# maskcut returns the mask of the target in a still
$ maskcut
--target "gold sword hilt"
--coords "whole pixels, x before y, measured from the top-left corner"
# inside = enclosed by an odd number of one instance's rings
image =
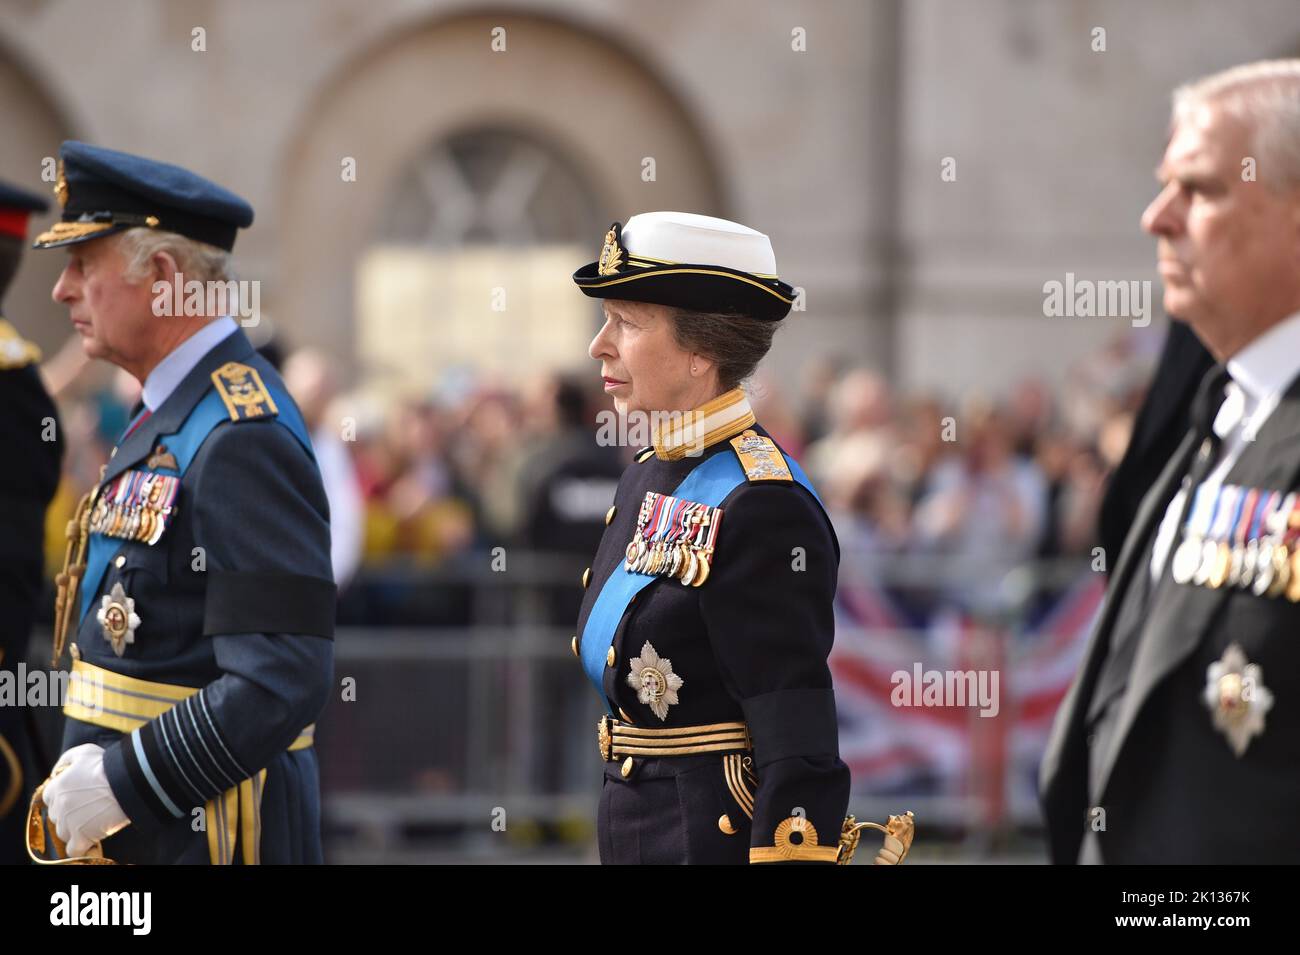
[[[915,834],[915,820],[912,812],[908,811],[903,815],[891,815],[886,825],[869,822],[858,823],[853,815],[846,816],[840,835],[840,854],[836,864],[847,865],[851,863],[861,838],[863,829],[874,829],[885,834],[884,844],[873,860],[874,865],[901,865],[909,853]]]
[[[29,858],[35,863],[41,865],[77,864],[86,865],[116,865],[115,860],[104,858],[101,843],[95,843],[85,856],[68,857],[66,842],[60,839],[52,826],[47,827],[43,801],[45,786],[56,776],[67,769],[67,765],[56,767],[51,776],[39,785],[33,793],[29,809],[26,830],[26,845]],[[54,851],[55,858],[45,858],[47,839]]]

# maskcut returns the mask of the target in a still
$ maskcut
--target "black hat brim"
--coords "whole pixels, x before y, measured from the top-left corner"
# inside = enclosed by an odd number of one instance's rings
[[[9,210],[14,210],[36,214],[47,212],[50,204],[47,199],[43,196],[4,182],[0,182],[0,209]]]
[[[767,321],[778,321],[788,314],[793,304],[794,290],[788,283],[714,265],[676,263],[627,269],[608,275],[599,275],[598,262],[592,262],[575,272],[572,279],[586,295],[595,298],[625,299],[705,312],[739,314]]]

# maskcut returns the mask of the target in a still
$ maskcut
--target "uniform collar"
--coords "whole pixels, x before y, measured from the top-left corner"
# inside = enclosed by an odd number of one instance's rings
[[[653,441],[656,456],[661,460],[677,460],[692,453],[698,454],[712,445],[735,436],[753,425],[756,419],[742,389],[735,388],[684,414],[673,414],[656,426]]]
[[[146,456],[153,449],[158,438],[178,432],[193,409],[212,386],[211,373],[228,362],[244,362],[256,353],[243,331],[236,326],[235,330],[198,358],[158,410],[127,436],[114,450],[100,481],[105,484]]]
[[[147,376],[142,391],[142,400],[150,411],[157,411],[204,355],[236,331],[238,327],[231,316],[222,316],[204,326],[170,352]]]

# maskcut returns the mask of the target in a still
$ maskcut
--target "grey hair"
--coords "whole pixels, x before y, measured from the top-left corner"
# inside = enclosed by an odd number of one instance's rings
[[[127,261],[125,278],[132,282],[142,281],[150,276],[149,261],[157,253],[166,252],[174,258],[186,281],[195,280],[202,282],[217,281],[229,281],[233,279],[230,253],[217,247],[188,238],[177,233],[143,227],[135,227],[120,233],[118,237],[119,247]]]
[[[1178,87],[1173,94],[1172,122],[1176,125],[1188,118],[1198,107],[1213,104],[1246,125],[1251,130],[1252,151],[1258,161],[1259,179],[1275,192],[1284,193],[1300,187],[1300,59],[1277,59],[1239,65]]]

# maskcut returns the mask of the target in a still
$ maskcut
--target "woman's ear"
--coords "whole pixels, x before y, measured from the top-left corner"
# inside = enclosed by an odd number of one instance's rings
[[[690,372],[693,377],[703,377],[708,375],[710,371],[714,368],[715,362],[704,355],[699,353],[691,353],[690,364]]]

